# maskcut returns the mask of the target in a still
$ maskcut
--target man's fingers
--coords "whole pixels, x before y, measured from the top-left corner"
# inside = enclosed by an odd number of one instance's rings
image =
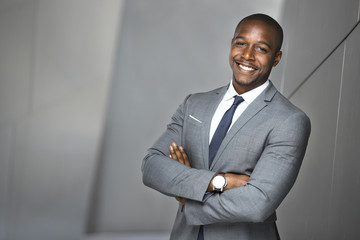
[[[170,155],[169,157],[176,160],[185,165],[189,167],[191,167],[190,162],[186,153],[183,147],[182,146],[178,146],[174,141],[169,147]]]
[[[243,185],[244,185],[248,182],[250,177],[246,175],[241,175],[241,179],[243,180]]]
[[[184,164],[189,167],[190,167],[190,161],[189,163],[188,157],[185,151],[184,150],[184,149],[181,145],[179,148],[181,153],[184,160]]]
[[[179,161],[184,164],[185,164],[185,161],[181,152],[178,146],[176,144],[175,146],[173,145],[174,150],[177,158],[178,160]]]
[[[173,147],[171,146],[169,146],[169,149],[170,153],[169,157],[173,159],[178,160]]]
[[[249,180],[250,177],[246,175],[240,174],[238,174],[226,173],[226,178],[228,182],[228,183],[225,189],[228,190],[233,188],[238,187],[245,185],[246,185]]]
[[[185,162],[179,149],[176,143],[174,142],[173,141],[172,145],[169,146],[170,154],[171,154],[171,158],[176,160],[183,164],[185,164]]]
[[[175,199],[183,205],[187,204],[186,203],[186,199],[181,197],[176,197]]]

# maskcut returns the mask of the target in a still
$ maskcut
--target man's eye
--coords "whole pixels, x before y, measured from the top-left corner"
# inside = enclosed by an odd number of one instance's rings
[[[266,48],[261,47],[257,47],[257,50],[262,53],[267,53],[268,52]]]
[[[244,46],[246,44],[243,42],[235,42],[235,45],[240,46]]]

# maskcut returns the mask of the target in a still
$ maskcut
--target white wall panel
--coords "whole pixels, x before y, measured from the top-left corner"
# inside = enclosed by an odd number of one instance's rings
[[[360,231],[359,227],[360,217],[360,210],[359,206],[360,200],[360,160],[359,162],[360,150],[359,146],[360,140],[360,70],[360,50],[359,46],[360,38],[360,25],[355,30],[349,37],[346,42],[344,68],[342,81],[340,105],[338,131],[336,142],[336,151],[334,169],[334,184],[331,198],[332,202],[330,210],[331,214],[331,221],[330,232],[334,239],[360,239]]]
[[[340,91],[341,74],[343,59],[343,46],[340,46],[331,56],[326,62],[296,93],[291,99],[291,101],[305,111],[311,119],[312,130],[306,154],[297,181],[278,211],[278,223],[280,234],[283,239],[301,240],[306,239],[328,239],[328,230],[332,178],[338,107],[338,102]]]
[[[293,92],[303,81],[330,53],[345,37],[356,24],[358,18],[359,0],[336,1],[320,0],[291,0],[285,2],[284,11],[282,20],[285,32],[284,60],[283,91],[287,96]]]

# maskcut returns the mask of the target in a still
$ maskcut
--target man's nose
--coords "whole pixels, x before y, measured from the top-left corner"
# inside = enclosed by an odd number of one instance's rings
[[[254,51],[252,47],[246,47],[243,51],[243,55],[242,53],[243,58],[249,60],[253,60],[255,59],[254,55]]]

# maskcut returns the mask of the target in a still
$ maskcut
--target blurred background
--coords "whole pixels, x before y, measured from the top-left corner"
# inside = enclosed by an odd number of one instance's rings
[[[260,12],[270,15],[280,22],[285,32],[282,61],[274,70],[270,78],[281,92],[309,115],[312,122],[312,131],[307,152],[296,184],[278,210],[278,228],[283,239],[299,240],[360,239],[360,170],[360,125],[360,51],[359,0],[230,0],[224,1],[205,0],[0,0],[0,240],[75,240],[168,239],[177,206],[176,201],[143,186],[141,179],[141,162],[146,150],[164,130],[172,114],[188,93],[206,91],[227,84],[231,78],[228,56],[233,31],[239,20],[250,14]]]

